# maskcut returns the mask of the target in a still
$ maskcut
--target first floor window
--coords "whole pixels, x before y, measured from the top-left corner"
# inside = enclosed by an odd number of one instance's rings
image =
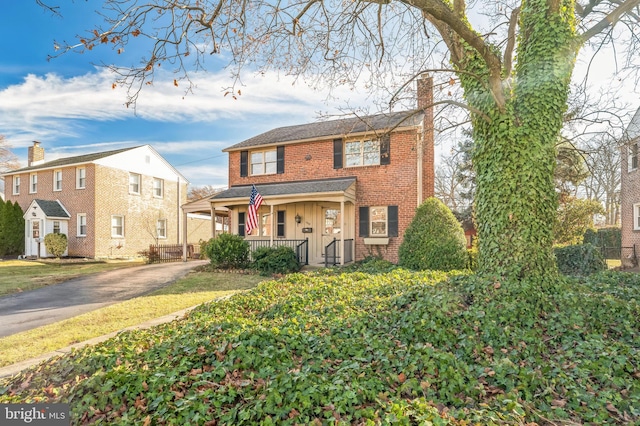
[[[82,167],[78,167],[76,170],[76,188],[79,189],[84,189],[86,184],[86,168]]]
[[[277,172],[277,153],[276,149],[264,151],[251,152],[251,175],[276,174]]]
[[[261,230],[262,230],[260,235],[265,236],[271,236],[271,214],[265,214],[261,215]],[[257,228],[254,233],[252,230],[252,235],[257,235]]]
[[[340,217],[340,210],[336,209],[325,209],[325,218],[324,235],[332,235],[340,233],[341,218]]]
[[[345,158],[347,167],[357,166],[378,165],[380,164],[380,144],[379,140],[366,140],[362,141],[350,141],[345,144]]]
[[[370,236],[387,236],[387,207],[370,207]]]
[[[277,214],[277,237],[285,237],[285,211],[278,211]]]
[[[633,205],[633,229],[636,230],[640,230],[640,203]]]
[[[239,212],[238,215],[238,235],[244,237],[245,235],[245,219],[246,215],[245,212]]]
[[[14,176],[13,179],[13,195],[19,195],[20,193],[20,176]]]
[[[161,219],[157,221],[157,237],[160,238],[166,238],[166,227],[167,223],[166,219]]]
[[[62,171],[60,170],[55,170],[54,173],[54,183],[53,188],[54,186],[54,191],[61,191],[62,189]]]
[[[114,237],[124,237],[124,217],[119,215],[115,215],[111,217],[111,236]]]
[[[141,178],[140,174],[130,173],[129,178],[129,192],[133,194],[140,194],[140,182]]]
[[[54,221],[53,224],[53,233],[55,234],[59,234],[60,232],[60,222],[58,221]]]
[[[82,213],[77,215],[77,235],[80,236],[86,236],[87,234],[87,221],[86,214]]]

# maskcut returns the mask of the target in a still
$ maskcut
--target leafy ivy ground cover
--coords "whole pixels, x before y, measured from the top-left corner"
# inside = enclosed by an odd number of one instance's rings
[[[285,424],[429,424],[441,425],[498,424],[640,424],[640,277],[631,274],[607,272],[586,279],[560,281],[544,291],[525,283],[503,283],[460,273],[412,272],[396,268],[383,273],[324,271],[313,274],[292,274],[280,280],[266,282],[253,291],[198,308],[185,319],[144,331],[123,333],[106,342],[45,363],[0,384],[0,402],[69,402],[74,424],[144,425]]]

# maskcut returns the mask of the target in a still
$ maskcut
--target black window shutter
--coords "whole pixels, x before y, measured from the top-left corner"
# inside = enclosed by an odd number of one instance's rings
[[[361,206],[359,209],[359,237],[369,237],[369,206]]]
[[[343,140],[341,139],[334,139],[333,144],[333,151],[334,169],[341,169],[343,166]]]
[[[285,235],[285,211],[278,211],[277,214],[277,237],[284,237]]]
[[[398,206],[387,206],[388,220],[388,237],[398,237]]]
[[[284,146],[278,146],[277,149],[277,174],[283,174],[284,172]]]
[[[245,212],[239,212],[238,215],[238,235],[244,237],[245,235]]]
[[[390,164],[390,134],[386,134],[381,137],[380,142],[380,165],[386,165]]]
[[[248,151],[241,151],[240,154],[240,177],[244,177],[248,176]]]

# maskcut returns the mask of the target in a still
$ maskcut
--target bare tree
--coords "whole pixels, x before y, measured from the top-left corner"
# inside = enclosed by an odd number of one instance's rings
[[[0,134],[0,174],[9,171],[14,170],[20,167],[20,164],[17,157],[11,150],[12,147],[4,136]]]
[[[108,45],[120,52],[127,44],[148,48],[149,52],[136,66],[108,65],[119,77],[117,83],[129,87],[129,104],[134,104],[144,85],[153,83],[157,70],[167,68],[176,73],[175,85],[186,83],[186,91],[192,90],[191,71],[202,69],[212,53],[229,58],[233,80],[227,92],[231,97],[241,95],[241,69],[259,72],[274,70],[301,78],[312,76],[329,87],[366,81],[370,88],[387,89],[390,107],[402,102],[408,83],[420,73],[431,72],[443,86],[449,81],[451,89],[441,91],[435,105],[464,107],[473,130],[476,183],[476,215],[479,237],[479,270],[508,277],[540,280],[556,276],[552,244],[557,202],[554,185],[555,149],[562,128],[570,84],[578,54],[585,45],[598,50],[612,42],[624,56],[619,68],[637,83],[640,58],[635,53],[640,45],[637,29],[640,0],[546,0],[471,2],[460,0],[359,0],[348,2],[325,0],[303,0],[286,3],[263,0],[190,0],[161,1],[105,0],[102,12],[104,23],[74,45],[59,44],[60,51],[95,49],[99,45]],[[471,23],[478,15],[485,18],[474,27]],[[464,103],[455,98],[456,92],[463,95]]]
[[[190,201],[195,201],[207,197],[211,196],[223,190],[222,188],[217,188],[211,185],[205,185],[203,186],[195,186],[190,188],[187,195],[187,199]]]

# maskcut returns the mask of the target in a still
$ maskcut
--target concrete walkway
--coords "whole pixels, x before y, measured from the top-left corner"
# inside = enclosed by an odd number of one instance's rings
[[[181,262],[125,268],[74,279],[52,286],[0,298],[0,333],[2,337],[72,317],[93,310],[146,294],[173,283],[197,266],[207,264],[206,260]],[[189,308],[134,326],[67,347],[15,364],[0,368],[0,378],[12,376],[25,369],[52,357],[70,352],[74,349],[93,344],[109,339],[121,331],[147,328],[183,317]]]

